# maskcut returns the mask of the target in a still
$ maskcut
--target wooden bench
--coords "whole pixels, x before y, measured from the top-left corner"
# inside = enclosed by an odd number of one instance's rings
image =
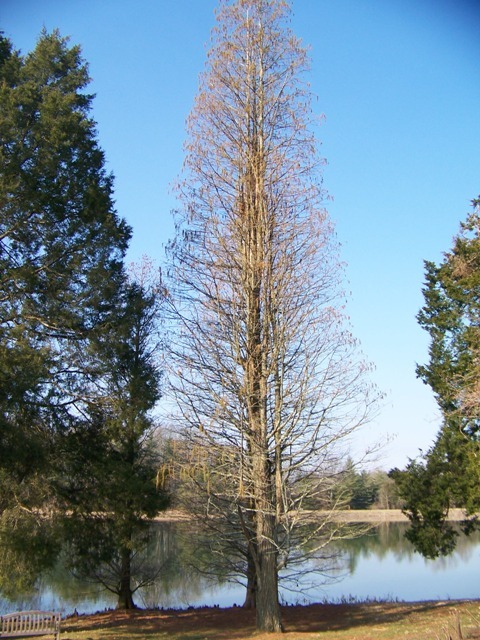
[[[59,640],[61,615],[60,613],[41,611],[24,611],[7,614],[0,617],[0,638],[15,638],[46,635],[54,635],[55,640]]]

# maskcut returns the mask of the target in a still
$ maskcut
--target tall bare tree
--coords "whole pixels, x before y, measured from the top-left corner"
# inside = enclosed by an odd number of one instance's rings
[[[303,76],[309,65],[305,51],[287,26],[290,8],[284,0],[221,1],[206,67],[188,124],[185,172],[179,187],[184,214],[178,214],[176,238],[170,243],[172,307],[180,327],[172,346],[172,384],[181,420],[194,444],[198,463],[192,466],[196,482],[205,488],[209,517],[219,516],[242,536],[251,588],[256,590],[257,628],[273,632],[281,629],[277,574],[299,548],[309,546],[316,532],[300,527],[308,500],[327,492],[342,442],[364,422],[374,395],[365,379],[366,367],[355,358],[356,346],[342,318],[341,270],[333,228],[322,205],[321,164],[315,137],[310,93]]]

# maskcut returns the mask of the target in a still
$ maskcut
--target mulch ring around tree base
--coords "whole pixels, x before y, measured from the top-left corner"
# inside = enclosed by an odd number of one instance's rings
[[[322,639],[347,638],[351,640],[367,640],[389,638],[413,639],[447,637],[447,631],[454,639],[459,620],[465,638],[480,638],[480,601],[462,602],[448,601],[444,602],[400,603],[321,604],[281,607],[285,634],[266,634],[255,632],[255,612],[237,607],[222,609],[216,607],[182,610],[155,610],[111,611],[89,615],[67,618],[62,625],[62,639],[123,640],[148,638],[188,640],[241,640],[249,638],[274,640],[281,638],[300,640],[318,637],[317,633],[322,633]]]

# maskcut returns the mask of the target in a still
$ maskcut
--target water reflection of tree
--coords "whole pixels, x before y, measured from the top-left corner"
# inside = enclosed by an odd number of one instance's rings
[[[227,565],[223,557],[218,558],[219,549],[215,542],[201,526],[191,523],[185,524],[181,523],[154,525],[155,534],[150,552],[153,557],[161,557],[167,560],[155,584],[143,591],[144,606],[157,607],[185,606],[204,597],[206,591],[224,585],[234,583],[245,586],[245,574],[244,559],[241,554]],[[284,600],[291,600],[292,593],[296,602],[302,594],[308,595],[310,590],[329,584],[348,573],[343,562],[342,551],[333,545],[329,545],[308,562],[296,563],[287,567],[280,576]],[[358,534],[356,525],[352,535]],[[312,546],[316,546],[313,539]]]
[[[212,585],[216,587],[223,584],[238,585],[248,590],[249,582],[249,572],[248,555],[243,537],[240,530],[232,525],[227,531],[224,519],[219,521],[211,517],[207,529],[201,519],[194,527],[194,533],[190,528],[187,532],[187,538],[182,546],[183,552],[182,562],[196,571],[205,586]],[[311,590],[330,583],[337,579],[342,570],[339,560],[340,552],[332,545],[326,544],[326,539],[333,538],[335,534],[348,535],[356,535],[358,531],[352,531],[348,524],[336,524],[333,532],[327,532],[328,523],[324,524],[324,535],[322,539],[315,535],[318,528],[316,523],[312,523],[309,542],[297,554],[293,549],[283,560],[283,567],[279,574],[279,581],[284,599],[289,599],[293,592],[295,601],[304,593],[307,597]],[[302,533],[305,537],[305,528]]]
[[[198,537],[201,533],[192,523],[162,523],[152,525],[150,541],[146,553],[147,562],[159,572],[154,585],[141,590],[141,603],[148,608],[184,607],[203,598],[210,588],[217,588],[226,582],[227,575],[216,579],[206,572],[215,555],[213,547],[210,553],[204,544],[199,552]],[[367,535],[338,542],[326,551],[325,556],[303,566],[303,575],[294,577],[283,586],[283,599],[290,601],[296,601],[311,588],[329,584],[334,580],[355,572],[359,559],[382,558],[392,553],[398,562],[411,558],[414,552],[412,546],[404,537],[407,524],[385,523],[371,530]],[[40,608],[47,606],[50,598],[69,612],[76,608],[79,612],[115,606],[115,599],[96,585],[80,582],[74,578],[60,558],[55,568],[39,576],[35,585],[35,591],[24,597],[17,596],[7,608],[24,609]],[[458,556],[442,559],[433,563],[426,561],[432,570],[448,568],[461,561],[466,562],[471,558],[480,542],[480,534],[459,537],[457,549]]]
[[[335,545],[341,553],[351,575],[355,572],[360,558],[367,559],[372,556],[381,560],[388,555],[393,555],[397,562],[411,558],[417,554],[413,546],[404,536],[408,528],[408,523],[382,523],[363,536],[349,540],[340,541]],[[468,560],[471,556],[475,547],[480,543],[480,533],[467,536],[460,534],[456,551],[458,556],[436,560],[432,567],[441,570],[459,563],[459,559]]]
[[[453,555],[439,557],[433,561],[426,559],[425,562],[432,565],[434,571],[439,571],[452,568],[456,566],[460,563],[466,564],[467,561],[471,559],[480,542],[480,531],[473,532],[468,536],[461,532],[460,526],[455,527],[459,534],[456,540],[455,554]]]
[[[113,579],[118,568],[113,562],[103,562],[100,558],[93,577],[83,571],[82,559],[77,570],[76,559],[70,552],[70,545],[65,545],[54,568],[39,576],[35,587],[43,592],[54,591],[68,609],[78,608],[83,611],[86,605],[90,606],[100,602],[100,608],[116,606],[116,598],[108,587],[108,582]],[[139,588],[142,583],[147,584],[155,580],[163,569],[163,559],[151,550],[154,537],[151,530],[148,528],[141,532],[141,537],[132,540],[133,547],[131,557],[132,585],[134,589]]]
[[[383,523],[378,526],[373,528],[365,535],[351,540],[339,542],[338,546],[341,551],[349,570],[352,575],[355,572],[360,558],[367,558],[371,556],[382,559],[388,554],[392,553],[397,560],[407,557],[411,557],[414,552],[413,548],[403,536],[407,526],[402,523]]]
[[[175,607],[187,605],[193,600],[201,597],[205,587],[205,579],[197,572],[192,564],[191,560],[196,550],[196,536],[191,524],[167,523],[153,525],[152,543],[149,549],[150,557],[161,559],[162,569],[154,583],[142,591],[142,599],[146,607]]]
[[[157,602],[163,602],[167,593],[172,594],[174,603],[187,604],[202,597],[208,589],[232,582],[242,584],[243,568],[239,570],[237,574],[231,571],[233,564],[228,568],[218,563],[216,542],[207,531],[193,522],[186,524],[176,524],[172,530],[176,551],[168,572],[164,572],[155,586],[161,597],[157,597]]]

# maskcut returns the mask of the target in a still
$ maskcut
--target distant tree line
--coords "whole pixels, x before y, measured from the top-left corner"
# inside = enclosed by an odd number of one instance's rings
[[[379,469],[368,470],[362,469],[351,458],[347,458],[346,463],[336,471],[321,478],[325,488],[323,492],[305,501],[304,506],[307,511],[317,511],[330,510],[334,504],[337,510],[400,509],[405,508],[405,501],[397,484],[387,471]],[[195,482],[192,483],[192,475],[208,476],[210,469],[210,462],[201,462],[200,451],[196,456],[189,448],[189,443],[183,440],[169,437],[162,441],[162,452],[163,466],[158,473],[169,488],[173,507],[189,511],[198,498],[195,494]]]
[[[394,480],[390,478],[387,472],[382,470],[376,470],[370,471],[362,470],[358,470],[353,462],[350,458],[341,473],[341,479],[338,485],[338,489],[342,490],[345,495],[345,504],[346,508],[355,509],[398,509],[404,507],[404,501],[400,496],[398,488]]]

